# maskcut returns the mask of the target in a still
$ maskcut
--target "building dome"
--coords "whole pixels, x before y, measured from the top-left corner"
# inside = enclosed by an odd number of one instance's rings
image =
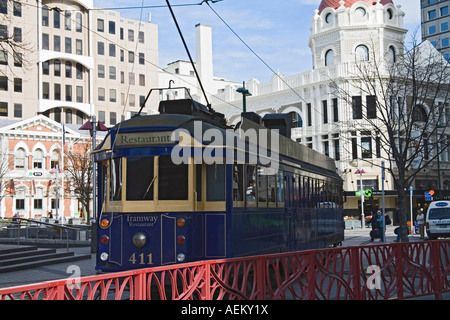
[[[320,15],[322,11],[327,8],[331,8],[336,9],[341,6],[340,5],[340,1],[342,0],[322,0],[318,10]],[[359,2],[365,2],[372,5],[376,4],[377,1],[373,0],[345,0],[344,6],[348,8],[352,6],[354,3]],[[393,4],[393,0],[380,0],[380,4],[384,5],[389,4]]]

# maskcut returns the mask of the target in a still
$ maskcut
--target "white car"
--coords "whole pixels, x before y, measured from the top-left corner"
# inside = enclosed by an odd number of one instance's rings
[[[435,239],[439,237],[450,237],[450,201],[436,201],[431,203],[428,209],[426,217],[426,228],[429,239]]]

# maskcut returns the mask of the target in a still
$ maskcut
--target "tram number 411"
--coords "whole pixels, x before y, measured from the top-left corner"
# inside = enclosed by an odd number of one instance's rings
[[[153,265],[152,259],[152,255],[151,253],[146,255],[147,254],[142,253],[137,255],[136,253],[133,253],[129,259],[129,260],[133,265],[137,263],[138,264],[143,265],[147,264],[149,265]]]

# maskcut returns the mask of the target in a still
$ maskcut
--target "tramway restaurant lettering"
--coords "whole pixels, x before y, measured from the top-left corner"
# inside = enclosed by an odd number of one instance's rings
[[[117,135],[116,142],[116,146],[136,146],[153,145],[173,143],[171,139],[172,132],[171,131],[167,132],[153,132],[131,133],[121,133]]]
[[[158,218],[158,216],[152,216],[147,215],[143,216],[127,216],[127,221],[130,227],[153,227],[153,225],[157,222]]]

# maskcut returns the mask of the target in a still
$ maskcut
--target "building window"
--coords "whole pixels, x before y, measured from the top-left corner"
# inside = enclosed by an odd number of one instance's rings
[[[77,55],[81,55],[83,54],[82,51],[82,40],[78,39],[76,39],[76,53]]]
[[[77,63],[76,66],[76,78],[80,80],[84,79],[83,78],[83,66],[81,64]]]
[[[328,123],[328,105],[326,100],[325,100],[323,101],[322,102],[322,107],[323,119],[323,123],[326,124]]]
[[[105,101],[105,88],[99,87],[98,90],[98,100],[101,101]]]
[[[145,86],[145,74],[139,74],[139,85],[141,86]]]
[[[129,29],[128,32],[128,41],[133,42],[134,42],[134,30]]]
[[[49,87],[49,83],[47,82],[43,82],[43,97],[41,98],[45,99],[49,99],[50,97]]]
[[[48,6],[44,5],[42,8],[42,26],[49,26],[49,10]]]
[[[6,102],[0,102],[0,116],[2,116],[7,117],[8,115],[8,103]]]
[[[81,13],[77,13],[76,16],[76,32],[82,32],[82,17]]]
[[[65,52],[71,54],[72,52],[72,39],[68,37],[66,37],[65,40]]]
[[[99,52],[96,52],[100,55],[104,55],[105,52],[104,47],[104,42],[100,42],[100,40],[97,45],[97,51]]]
[[[376,119],[377,117],[377,109],[376,100],[376,96],[367,96],[366,99],[367,117],[369,119]]]
[[[372,158],[372,139],[370,135],[370,132],[362,132],[363,137],[361,137],[361,146],[362,158],[365,159]]]
[[[57,35],[54,35],[54,41],[53,45],[54,47],[54,51],[60,52],[61,50],[61,37]]]
[[[145,41],[145,33],[143,31],[139,31],[138,39],[139,43],[144,43]]]
[[[436,30],[436,26],[432,25],[434,26],[430,26],[428,30],[428,34],[431,35],[435,34],[437,32]]]
[[[75,102],[82,103],[83,103],[83,87],[81,86],[77,86],[76,89],[76,96],[77,94],[76,99],[77,101]]]
[[[13,32],[13,38],[15,42],[20,43],[22,42],[22,28],[14,27]]]
[[[441,32],[448,31],[449,29],[449,23],[447,22],[445,22],[441,24]]]
[[[42,49],[45,50],[49,50],[49,34],[43,33],[42,36]]]
[[[116,112],[110,112],[110,125],[114,125],[117,124],[117,117]]]
[[[330,49],[330,50],[327,51],[325,55],[325,66],[330,66],[334,64],[334,51]]]
[[[112,66],[110,66],[109,69],[109,79],[114,80],[116,80],[116,67]]]
[[[104,32],[104,20],[102,19],[97,19],[97,31],[100,32]]]
[[[441,41],[441,47],[448,47],[450,45],[449,38],[443,38]]]
[[[392,46],[391,45],[388,49],[388,60],[393,63],[397,62],[396,61],[396,55],[395,48]]]
[[[70,31],[71,29],[71,11],[65,11],[65,30]]]
[[[100,64],[98,66],[98,78],[105,78],[105,66]]]
[[[338,122],[339,120],[339,115],[338,100],[339,99],[335,98],[332,100],[333,108],[333,120],[334,122]]]
[[[66,99],[65,100],[70,102],[71,100],[72,102],[72,85],[66,85],[65,88]]]
[[[352,99],[353,118],[354,119],[362,119],[362,100],[361,96],[353,96]]]
[[[109,44],[109,56],[112,57],[116,57],[116,48],[115,44]]]
[[[18,148],[15,153],[15,168],[18,169],[25,169],[26,159],[26,154],[24,149],[22,148]]]
[[[110,89],[110,102],[115,102],[117,101],[117,97],[115,96],[117,96],[116,89]]]
[[[22,79],[20,78],[14,78],[14,92],[22,92]]]
[[[54,28],[59,29],[60,27],[60,10],[56,8],[52,8],[54,14],[53,15],[53,20]]]
[[[41,149],[37,149],[34,151],[33,158],[33,169],[42,169],[43,167],[43,161],[44,159],[43,152]]]
[[[49,65],[49,61],[46,61],[42,63],[43,73],[45,75],[49,75],[49,69],[50,69]]]
[[[364,45],[360,45],[356,47],[355,51],[356,57],[356,61],[369,61],[369,52],[368,48]]]
[[[66,109],[65,119],[65,123],[68,124],[72,124],[72,110],[68,109],[67,111]]]
[[[114,21],[109,21],[109,34],[116,34],[115,23]]]
[[[431,20],[436,18],[436,10],[432,10],[428,11],[428,20]]]
[[[55,60],[53,64],[54,64],[54,76],[60,77],[61,75],[61,64],[60,60]]]
[[[14,65],[14,66],[18,67],[22,67],[23,61],[23,57],[21,53],[15,52],[13,53]]]
[[[0,76],[0,91],[8,91],[8,78],[5,76]]]
[[[15,102],[14,107],[14,117],[17,118],[22,118],[22,108],[23,110],[22,104],[16,104]]]
[[[447,16],[449,11],[448,10],[448,6],[447,6],[440,8],[440,16],[442,17]]]
[[[65,77],[68,78],[72,78],[72,63],[69,61],[68,60],[65,64]]]
[[[17,17],[21,17],[22,15],[22,4],[20,2],[16,1],[14,1],[13,4],[13,15]]]

